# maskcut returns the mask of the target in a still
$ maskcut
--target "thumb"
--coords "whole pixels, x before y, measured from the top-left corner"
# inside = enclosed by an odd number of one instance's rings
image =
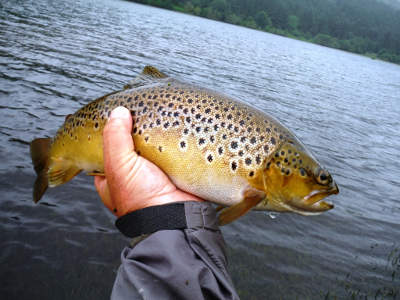
[[[103,142],[105,170],[106,169],[113,166],[118,167],[122,160],[126,155],[134,153],[134,146],[131,134],[132,126],[132,118],[128,109],[120,106],[116,108],[112,111],[109,119],[103,131]]]

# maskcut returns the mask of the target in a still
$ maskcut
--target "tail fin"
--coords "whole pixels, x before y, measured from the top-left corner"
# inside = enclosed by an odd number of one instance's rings
[[[30,150],[32,162],[37,175],[36,180],[34,184],[33,196],[33,200],[36,204],[39,201],[47,189],[48,187],[48,178],[47,174],[49,162],[49,153],[51,142],[51,138],[39,138],[32,141],[30,145]]]

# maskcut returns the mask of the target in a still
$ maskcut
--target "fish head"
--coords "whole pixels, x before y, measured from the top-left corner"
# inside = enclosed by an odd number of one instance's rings
[[[318,162],[305,148],[299,141],[293,140],[288,140],[279,147],[266,163],[263,175],[264,184],[264,188],[266,192],[266,200],[259,204],[259,209],[264,209],[285,212],[293,212],[305,215],[310,215],[317,214],[332,209],[335,205],[321,200],[332,194],[338,194],[339,190],[338,187],[327,170],[322,167]]]

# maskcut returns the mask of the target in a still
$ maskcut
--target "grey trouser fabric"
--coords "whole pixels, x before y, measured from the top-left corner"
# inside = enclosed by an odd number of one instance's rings
[[[132,247],[126,247],[123,251],[121,257],[122,263],[118,271],[111,296],[111,300],[134,299],[194,299],[239,299],[229,275],[226,270],[227,264],[224,241],[217,224],[217,218],[215,210],[211,204],[204,202],[185,202],[185,209],[186,219],[189,229],[181,230],[164,230],[153,233]]]

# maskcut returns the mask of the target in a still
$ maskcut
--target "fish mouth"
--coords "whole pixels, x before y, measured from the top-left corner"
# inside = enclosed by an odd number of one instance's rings
[[[304,215],[315,215],[319,214],[323,212],[334,208],[333,204],[329,202],[323,201],[324,198],[330,195],[337,194],[339,193],[339,189],[335,183],[334,186],[327,190],[315,190],[306,196],[300,201],[296,203],[290,203],[290,206],[298,213]]]

